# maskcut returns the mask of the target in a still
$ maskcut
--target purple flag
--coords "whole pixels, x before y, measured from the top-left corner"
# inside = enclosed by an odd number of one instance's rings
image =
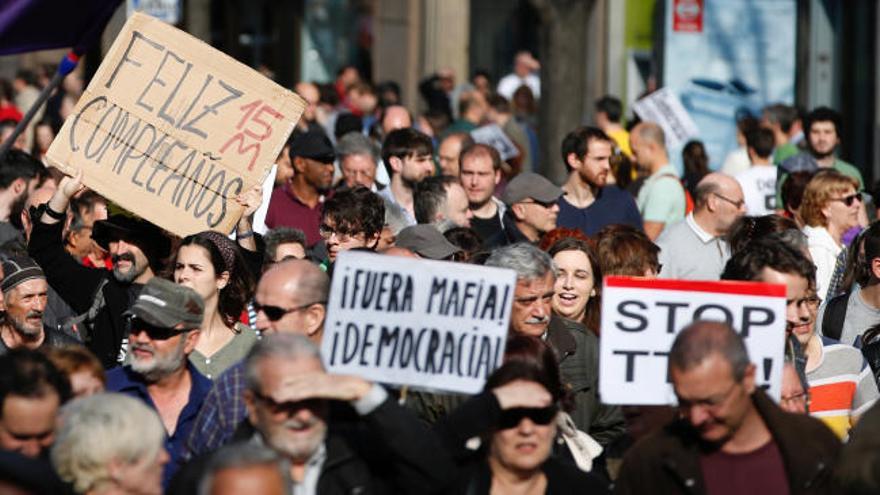
[[[72,48],[77,54],[82,55],[90,45],[98,40],[107,22],[122,0],[0,0],[0,55],[4,55],[38,50],[60,48]]]

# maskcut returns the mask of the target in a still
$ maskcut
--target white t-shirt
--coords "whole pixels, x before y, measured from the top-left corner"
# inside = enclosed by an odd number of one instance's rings
[[[743,191],[748,216],[760,216],[774,213],[776,209],[776,193],[777,167],[772,165],[754,165],[735,176]]]

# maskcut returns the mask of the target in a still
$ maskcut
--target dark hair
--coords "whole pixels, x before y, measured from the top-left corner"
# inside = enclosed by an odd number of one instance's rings
[[[385,215],[385,208],[383,200],[379,196],[363,186],[359,186],[351,189],[339,191],[326,201],[323,208],[322,219],[332,219],[336,224],[336,228],[354,233],[363,232],[368,239],[381,232],[384,225]]]
[[[760,128],[760,124],[759,120],[750,115],[744,115],[743,117],[738,119],[736,123],[738,131],[746,137],[749,133]],[[772,130],[771,135],[772,137]]]
[[[38,158],[41,151],[39,147],[37,136],[37,129],[40,127],[47,126],[52,130],[53,136],[57,134],[56,130],[52,122],[48,117],[44,117],[33,126],[32,137],[33,137],[32,141],[31,154],[33,157]]]
[[[796,107],[779,103],[765,107],[764,112],[768,119],[770,121],[779,125],[781,130],[785,133],[789,133],[794,122],[797,121],[800,116]]]
[[[524,113],[527,115],[535,114],[537,110],[537,103],[533,92],[529,86],[523,84],[513,92],[512,98],[513,108],[521,114]]]
[[[337,140],[349,133],[354,132],[362,133],[363,127],[362,118],[351,113],[345,113],[338,115],[334,125],[334,136]]]
[[[70,385],[67,379],[52,363],[46,355],[39,351],[26,349],[12,349],[0,357],[0,415],[2,415],[3,406],[7,397],[11,395],[32,398],[44,397],[49,392],[57,393],[62,404],[71,397]]]
[[[446,175],[440,176],[431,176],[426,178],[417,184],[413,193],[413,207],[416,220],[418,224],[426,224],[434,222],[434,218],[439,210],[444,206],[447,200],[447,188],[454,184],[460,183],[457,178]]]
[[[762,216],[744,216],[737,219],[731,227],[727,237],[731,252],[733,255],[746,247],[752,240],[765,238],[767,236],[774,233],[779,233],[790,230],[800,231],[796,223],[791,219],[775,214],[770,214]]]
[[[618,98],[610,95],[606,95],[595,101],[595,111],[605,113],[609,121],[619,123],[622,117],[623,111],[622,101]]]
[[[822,106],[816,108],[807,114],[804,120],[803,128],[806,135],[809,135],[812,125],[817,122],[829,122],[834,123],[835,131],[840,139],[842,132],[841,126],[842,122],[840,114],[836,111],[828,107]]]
[[[709,173],[709,157],[702,142],[698,140],[690,140],[684,147],[682,151],[682,156],[685,172],[694,174],[705,175]]]
[[[497,93],[493,93],[488,96],[487,101],[488,104],[491,108],[500,113],[510,113],[510,104],[507,98]]]
[[[597,233],[597,253],[603,275],[607,277],[612,275],[633,276],[643,276],[647,269],[657,270],[659,266],[658,255],[661,249],[655,244],[641,231],[627,225],[614,224],[605,227]]]
[[[572,237],[565,237],[554,243],[548,250],[548,254],[552,257],[561,252],[570,251],[580,251],[586,255],[593,275],[594,288],[596,292],[596,296],[591,296],[587,302],[585,309],[585,314],[582,323],[589,329],[598,334],[600,326],[601,297],[602,277],[602,270],[596,252],[590,244],[590,243],[584,240]]]
[[[569,155],[573,153],[579,158],[583,158],[587,153],[590,141],[597,140],[606,142],[613,145],[613,141],[605,132],[598,128],[587,126],[582,126],[568,133],[563,140],[561,146],[561,157],[567,168],[570,168],[567,159]]]
[[[87,190],[78,196],[71,198],[70,205],[70,210],[72,218],[69,228],[70,231],[77,231],[86,227],[84,220],[84,215],[93,212],[98,204],[107,204],[107,200],[102,196],[91,190]]]
[[[555,352],[546,342],[539,338],[531,336],[514,334],[508,338],[505,347],[503,365],[487,380],[486,389],[490,390],[519,379],[534,381],[544,386],[550,393],[555,403],[559,404],[563,410],[570,411],[574,409],[574,398],[571,392],[562,381],[558,362]]]
[[[274,228],[268,231],[263,237],[265,245],[263,265],[265,266],[273,263],[279,246],[283,244],[288,244],[293,243],[300,244],[305,251],[307,244],[305,234],[299,229],[284,226]]]
[[[780,273],[794,274],[805,278],[811,286],[815,286],[815,267],[811,261],[807,260],[803,254],[798,252],[786,244],[777,240],[767,239],[756,239],[747,244],[745,248],[734,254],[728,261],[720,278],[726,280],[757,281],[766,267]]]
[[[808,171],[800,171],[789,174],[782,184],[781,191],[781,195],[783,207],[786,211],[795,211],[799,210],[807,184],[809,183],[815,173]]]
[[[745,134],[747,146],[753,150],[757,156],[763,159],[769,158],[772,154],[775,146],[775,139],[772,131],[769,129],[761,127],[750,131]]]
[[[698,365],[711,355],[716,353],[723,357],[731,367],[734,380],[739,383],[743,378],[750,363],[749,357],[742,337],[726,323],[717,321],[696,321],[684,328],[676,337],[670,350],[668,361],[668,368],[686,371]]]
[[[402,128],[390,132],[386,137],[382,147],[382,158],[390,177],[393,173],[390,162],[392,157],[403,159],[413,156],[431,155],[433,152],[433,143],[430,137],[423,133],[413,128]]]
[[[6,190],[11,184],[18,179],[22,179],[28,181],[41,176],[46,173],[43,164],[26,152],[16,149],[9,149],[4,156],[0,157],[0,189]]]
[[[493,147],[489,145],[481,143],[473,143],[470,145],[466,145],[462,150],[459,156],[459,164],[463,163],[464,159],[473,155],[482,155],[487,156],[491,159],[494,171],[500,170],[502,166],[502,161],[499,152]]]
[[[169,270],[172,278],[180,251],[185,246],[193,245],[203,247],[207,252],[217,278],[225,271],[229,271],[229,280],[226,286],[218,292],[218,311],[228,327],[232,328],[239,317],[253,294],[254,286],[254,280],[237,245],[230,240],[228,244],[231,250],[233,262],[231,267],[227,267],[223,254],[214,241],[203,233],[197,233],[185,237],[181,242],[169,266]]]
[[[463,256],[462,262],[470,262],[474,257],[478,253],[483,249],[483,241],[473,229],[465,227],[454,227],[444,232],[444,237],[451,243],[462,250]]]

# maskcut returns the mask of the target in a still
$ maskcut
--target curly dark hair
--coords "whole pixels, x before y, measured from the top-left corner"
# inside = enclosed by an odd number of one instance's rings
[[[198,233],[187,236],[182,240],[167,269],[166,277],[173,280],[173,275],[181,247],[192,245],[201,247],[207,251],[217,278],[225,271],[229,271],[229,283],[218,293],[218,310],[227,326],[232,329],[253,294],[255,285],[254,277],[248,268],[239,248],[235,243],[229,241],[233,256],[233,265],[229,269],[219,247],[209,238]]]
[[[336,229],[354,234],[363,232],[368,239],[380,233],[385,223],[385,206],[382,198],[363,186],[359,186],[351,189],[339,191],[324,203],[322,219],[332,219],[335,224]]]

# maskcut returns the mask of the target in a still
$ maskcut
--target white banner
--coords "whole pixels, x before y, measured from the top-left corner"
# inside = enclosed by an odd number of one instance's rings
[[[690,139],[698,135],[699,130],[675,93],[667,88],[662,88],[633,103],[633,110],[643,121],[656,123],[662,127],[666,138],[666,149],[676,149],[683,145]]]
[[[516,278],[513,270],[347,251],[340,254],[335,265],[322,342],[322,357],[328,370],[339,373],[354,374],[373,381],[430,390],[439,390],[473,394],[481,391],[488,375],[501,364],[507,334]]]
[[[694,320],[726,321],[743,336],[751,360],[756,366],[756,382],[767,389],[770,396],[779,400],[785,340],[786,286],[749,282],[703,282],[672,280],[653,280],[625,277],[609,277],[604,280],[600,348],[600,393],[604,403],[630,405],[651,405],[674,404],[676,399],[667,375],[667,357],[677,333]]]

